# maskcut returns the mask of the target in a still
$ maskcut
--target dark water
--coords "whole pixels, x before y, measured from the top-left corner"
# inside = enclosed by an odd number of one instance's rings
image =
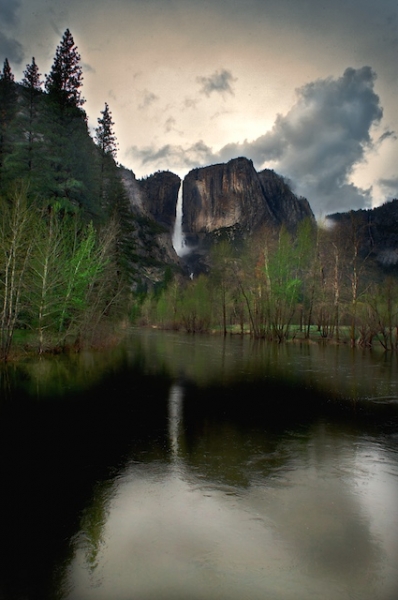
[[[126,346],[110,353],[87,353],[67,359],[35,360],[1,370],[0,430],[1,524],[0,598],[6,600],[106,600],[239,599],[296,600],[321,599],[396,600],[398,592],[398,357],[340,347],[269,345],[235,337],[227,339],[156,332],[135,332]]]

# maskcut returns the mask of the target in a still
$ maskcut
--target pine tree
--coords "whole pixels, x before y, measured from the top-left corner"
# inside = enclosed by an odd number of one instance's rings
[[[95,129],[95,142],[99,150],[99,189],[100,209],[107,219],[111,219],[118,224],[119,229],[116,247],[116,260],[118,272],[128,279],[134,253],[134,241],[135,222],[130,203],[121,179],[121,175],[116,163],[117,139],[113,129],[114,124],[108,103],[105,103],[105,107],[97,121],[99,126]]]
[[[4,62],[3,70],[0,74],[0,190],[4,183],[4,165],[6,157],[11,153],[13,146],[12,125],[16,114],[17,102],[17,92],[14,77],[7,57]]]
[[[41,87],[43,83],[34,57],[32,57],[32,63],[26,65],[26,69],[23,73],[24,76],[22,80],[23,92],[22,96],[24,101],[25,114],[24,117],[24,125],[27,144],[25,144],[26,157],[27,165],[29,173],[33,170],[33,159],[35,142],[39,142],[41,133],[38,129],[39,100],[41,96],[42,91]]]
[[[113,130],[114,123],[107,103],[105,103],[105,108],[101,113],[102,117],[97,118],[98,126],[95,130],[95,142],[99,150],[99,196],[102,209],[108,212],[109,208],[109,202],[111,193],[112,181],[115,176],[115,161],[117,146],[116,137]]]
[[[11,70],[11,68],[7,57],[4,62],[2,74],[1,72],[0,77],[1,81],[14,82],[14,76]]]
[[[46,167],[48,196],[88,210],[93,216],[97,206],[94,206],[98,194],[96,184],[96,150],[93,140],[89,137],[86,116],[82,107],[84,100],[81,95],[82,77],[82,70],[80,64],[81,58],[69,29],[66,29],[60,44],[57,48],[53,65],[50,74],[46,75],[45,88],[48,93],[44,97],[45,108],[43,137],[46,148],[47,163]]]
[[[50,73],[46,77],[45,87],[50,97],[54,98],[61,107],[81,107],[85,101],[81,94],[80,90],[83,78],[80,64],[81,56],[79,54],[72,35],[69,29],[66,29],[60,44],[57,48],[53,65]]]
[[[40,79],[41,75],[40,73],[34,57],[32,57],[32,63],[26,65],[26,69],[23,73],[24,77],[22,80],[22,85],[27,89],[33,91],[40,91],[43,83]]]
[[[103,111],[101,111],[102,118],[97,118],[98,126],[95,130],[95,141],[100,150],[103,155],[109,155],[116,159],[117,147],[117,140],[113,130],[114,123],[112,120],[112,115],[106,102],[105,107]]]

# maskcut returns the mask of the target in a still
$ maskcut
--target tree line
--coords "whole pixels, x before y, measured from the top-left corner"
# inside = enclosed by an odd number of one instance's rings
[[[349,218],[330,227],[317,226],[310,220],[301,221],[295,234],[290,233],[283,227],[278,231],[266,228],[246,245],[237,246],[227,240],[214,245],[211,253],[209,273],[201,275],[190,282],[175,279],[157,293],[147,298],[142,307],[142,323],[167,328],[180,329],[189,332],[209,331],[250,333],[254,337],[280,342],[299,337],[304,340],[322,340],[369,348],[377,341],[386,350],[396,351],[398,347],[398,284],[395,272],[383,271],[374,260],[367,236],[367,227],[351,213]]]

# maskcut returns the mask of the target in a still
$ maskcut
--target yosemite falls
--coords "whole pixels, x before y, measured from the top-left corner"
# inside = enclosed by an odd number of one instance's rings
[[[173,234],[172,240],[173,246],[178,256],[183,256],[189,253],[189,249],[186,245],[185,240],[182,229],[183,205],[183,181],[181,180],[176,207],[176,216]]]

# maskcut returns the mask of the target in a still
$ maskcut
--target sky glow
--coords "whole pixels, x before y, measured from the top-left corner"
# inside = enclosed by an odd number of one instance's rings
[[[118,161],[141,177],[166,168],[183,176],[193,167],[208,165],[242,155],[252,159],[257,169],[270,168],[290,180],[296,193],[306,196],[317,215],[375,205],[398,196],[398,116],[396,99],[398,94],[398,10],[396,0],[333,0],[247,0],[241,3],[231,0],[111,0],[51,0],[0,0],[0,61],[8,58],[17,80],[22,79],[22,72],[34,56],[42,74],[49,73],[57,46],[66,28],[71,30],[81,55],[84,74],[83,91],[90,128],[94,129],[106,101],[112,113],[119,145]]]

